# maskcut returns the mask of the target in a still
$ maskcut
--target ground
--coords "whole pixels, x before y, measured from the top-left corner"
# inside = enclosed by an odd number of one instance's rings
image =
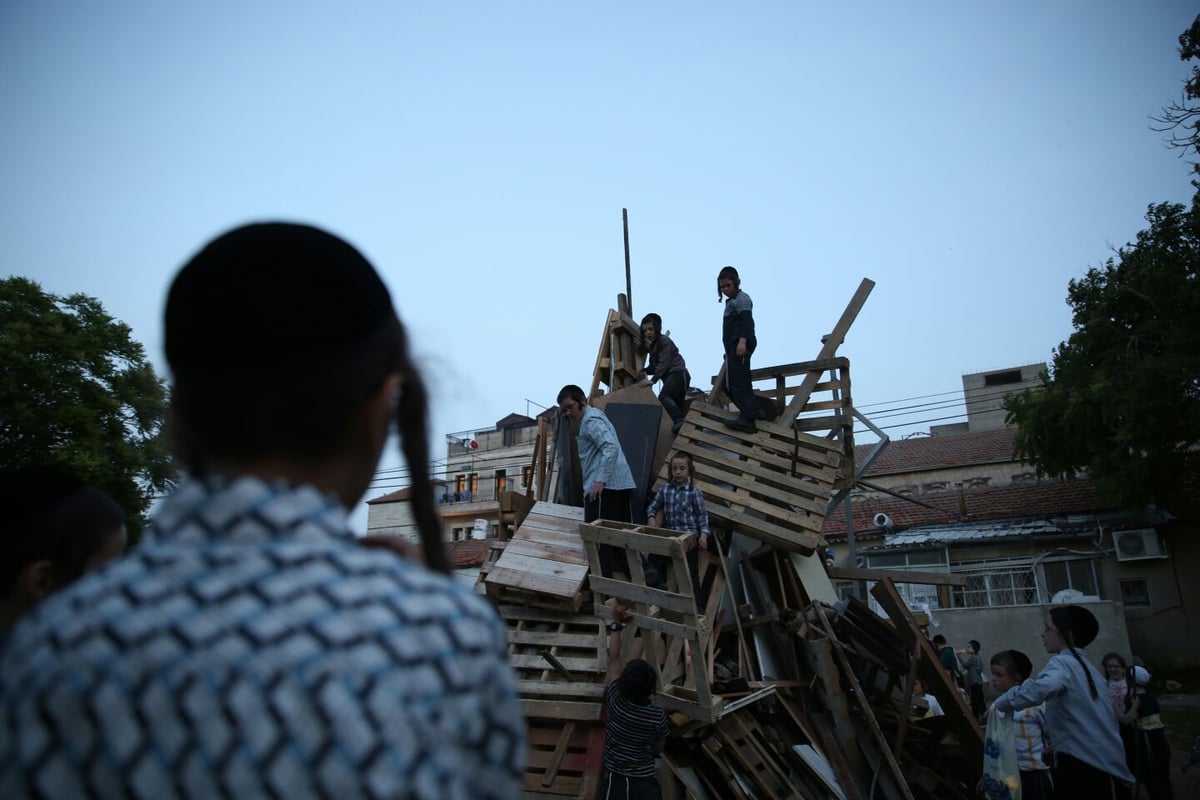
[[[1183,767],[1188,764],[1190,752],[1195,741],[1200,735],[1200,696],[1194,695],[1160,696],[1162,715],[1172,748],[1171,774],[1176,798],[1200,798],[1200,764],[1189,766],[1185,772]]]

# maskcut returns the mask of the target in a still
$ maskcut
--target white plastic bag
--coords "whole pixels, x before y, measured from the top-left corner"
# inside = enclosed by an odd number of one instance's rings
[[[982,788],[988,800],[1019,800],[1021,796],[1020,775],[1016,751],[1013,720],[1011,714],[1003,714],[993,709],[989,713],[985,735]]]

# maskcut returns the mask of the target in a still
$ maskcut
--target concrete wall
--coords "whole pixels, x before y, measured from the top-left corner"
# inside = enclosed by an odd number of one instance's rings
[[[1030,657],[1036,672],[1043,667],[1050,657],[1042,645],[1041,636],[1051,605],[1031,605],[972,609],[943,609],[933,612],[933,621],[928,630],[930,637],[941,633],[956,650],[964,648],[968,640],[975,639],[981,642],[981,657],[986,669],[992,655],[1004,649],[1018,649]],[[1095,615],[1100,625],[1100,635],[1085,651],[1089,659],[1098,666],[1105,652],[1115,651],[1129,657],[1131,650],[1122,604],[1113,602],[1080,603]],[[990,685],[985,685],[985,695],[992,696]]]
[[[1147,607],[1132,606],[1125,608],[1133,654],[1140,656],[1152,671],[1172,671],[1200,666],[1200,616],[1193,611],[1200,607],[1200,581],[1195,581],[1196,566],[1200,561],[1200,526],[1178,524],[1159,529],[1169,556],[1165,559],[1119,562],[1116,569],[1116,579],[1145,578],[1149,581],[1151,605]]]
[[[411,504],[405,500],[398,502],[388,502],[368,505],[367,535],[392,535],[401,536],[411,541],[417,541],[416,528],[412,513]]]
[[[1004,396],[1040,386],[1039,374],[1047,368],[1045,362],[1013,368],[963,375],[962,381],[968,416],[968,424],[971,431],[998,429],[1005,426],[1006,413],[1003,407]],[[988,377],[1019,371],[1020,378],[1019,382],[988,385]]]

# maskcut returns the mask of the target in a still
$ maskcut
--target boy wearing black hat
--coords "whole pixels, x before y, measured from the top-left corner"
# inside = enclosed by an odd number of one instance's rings
[[[525,755],[525,726],[507,653],[507,630],[489,603],[449,576],[429,474],[426,396],[421,376],[410,360],[405,332],[380,276],[358,250],[334,235],[305,225],[266,223],[237,228],[209,243],[177,274],[166,302],[164,346],[174,379],[172,402],[174,446],[189,478],[160,505],[141,547],[121,563],[48,599],[14,635],[0,669],[0,797],[303,797],[515,800],[521,792]],[[356,541],[346,516],[367,490],[392,429],[396,428],[410,472],[413,514],[424,546],[424,565]]]
[[[1008,690],[995,701],[993,709],[1008,712],[1044,703],[1046,733],[1055,750],[1054,778],[1055,793],[1061,796],[1095,798],[1128,798],[1133,777],[1127,767],[1115,710],[1104,687],[1104,677],[1081,650],[1096,638],[1100,628],[1094,615],[1082,606],[1054,606],[1048,615],[1042,635],[1045,650],[1053,655],[1043,670],[1036,676]]]

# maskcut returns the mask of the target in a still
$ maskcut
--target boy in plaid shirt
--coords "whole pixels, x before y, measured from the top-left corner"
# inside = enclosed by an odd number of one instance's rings
[[[685,453],[675,453],[669,463],[670,482],[661,484],[647,509],[647,517],[655,527],[698,534],[698,547],[707,550],[710,536],[709,521],[702,490],[693,482],[694,466],[691,456]],[[698,548],[693,548],[686,553],[698,610],[702,612],[704,603],[700,593],[700,583],[698,569]]]

